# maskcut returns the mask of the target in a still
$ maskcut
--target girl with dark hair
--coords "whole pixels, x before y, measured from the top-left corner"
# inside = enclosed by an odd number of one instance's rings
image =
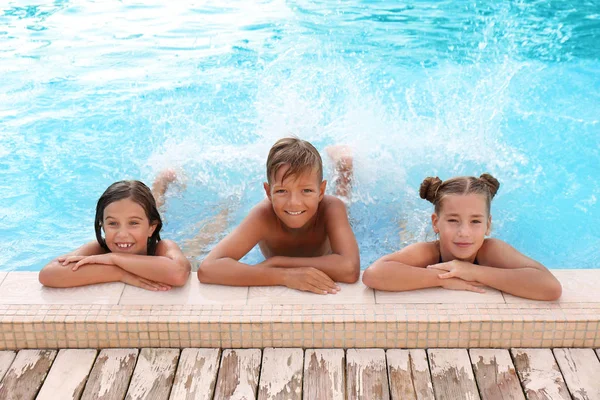
[[[73,251],[52,261],[40,271],[39,280],[43,285],[53,287],[72,287],[98,283],[119,281],[150,290],[168,290],[173,286],[183,286],[187,281],[191,269],[190,263],[175,242],[168,240],[161,240],[160,233],[162,222],[153,194],[145,184],[139,181],[132,180],[116,182],[109,186],[97,202],[94,226],[97,241],[88,243]]]
[[[431,217],[434,232],[439,235],[439,240],[412,244],[395,253],[380,258],[363,273],[363,281],[368,287],[388,291],[401,291],[440,286],[447,289],[466,290],[483,293],[482,286],[488,286],[516,296],[540,300],[555,300],[560,297],[562,290],[560,283],[542,264],[524,255],[503,241],[484,237],[490,234],[492,218],[490,212],[490,204],[500,185],[496,179],[487,173],[478,177],[456,177],[443,182],[438,178],[428,177],[421,183],[420,196],[434,204],[434,212]]]

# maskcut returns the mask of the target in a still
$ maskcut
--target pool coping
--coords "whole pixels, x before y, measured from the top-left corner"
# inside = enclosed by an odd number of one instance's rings
[[[154,303],[163,301],[170,304],[143,304],[147,292],[118,283],[95,285],[83,288],[61,289],[44,288],[37,281],[37,273],[13,272],[0,274],[0,349],[47,348],[188,347],[252,348],[261,347],[344,348],[437,348],[444,347],[467,348],[560,347],[600,347],[600,294],[590,291],[600,280],[600,269],[594,270],[553,270],[563,285],[563,296],[558,302],[542,302],[520,299],[491,289],[483,298],[476,294],[436,289],[399,293],[373,291],[362,284],[342,285],[342,295],[321,296],[298,292],[283,287],[263,288],[232,288],[216,285],[202,285],[193,274],[187,285],[167,293],[152,293]],[[111,304],[105,292],[119,297],[116,304]],[[134,302],[140,296],[142,304],[119,304],[119,301]]]

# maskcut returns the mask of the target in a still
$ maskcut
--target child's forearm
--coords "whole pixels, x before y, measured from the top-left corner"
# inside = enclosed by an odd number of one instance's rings
[[[83,286],[91,284],[113,282],[120,282],[123,276],[124,271],[116,265],[94,264],[89,264],[82,268],[76,271],[71,270],[75,263],[64,266],[57,262],[53,262],[40,271],[39,278],[40,283],[45,286],[59,288]]]
[[[234,286],[273,286],[284,285],[286,271],[267,266],[263,263],[252,266],[245,264],[230,258],[223,258],[215,260],[205,260],[200,266],[197,273],[199,281],[203,283],[218,284]]]
[[[415,267],[394,261],[385,261],[381,262],[377,262],[365,270],[363,274],[363,282],[368,286],[376,290],[391,291],[406,291],[441,286],[441,279],[438,277],[439,273],[425,268]]]
[[[314,257],[291,257],[277,256],[269,258],[266,262],[268,266],[283,268],[294,268],[311,267],[320,270],[329,276],[333,280],[337,282],[354,283],[358,280],[360,273],[360,263],[358,258],[354,260],[350,257],[342,256],[338,254],[331,254],[329,255]]]
[[[112,259],[117,266],[135,275],[154,281],[174,286],[181,286],[185,284],[189,276],[190,268],[185,268],[181,266],[176,262],[168,257],[160,256],[150,256],[122,254],[113,253]]]
[[[555,300],[559,298],[562,292],[561,285],[552,274],[546,271],[531,267],[510,269],[489,267],[485,266],[478,266],[475,270],[475,277],[477,281],[485,285],[516,296],[538,300]]]

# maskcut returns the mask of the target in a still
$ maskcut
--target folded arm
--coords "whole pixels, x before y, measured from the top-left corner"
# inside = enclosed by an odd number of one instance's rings
[[[538,300],[556,300],[562,295],[562,287],[560,283],[551,273],[548,269],[538,262],[522,254],[506,243],[497,239],[486,239],[478,254],[478,260],[481,265],[466,266],[465,272],[456,272],[467,279],[471,277],[482,284],[516,296]]]

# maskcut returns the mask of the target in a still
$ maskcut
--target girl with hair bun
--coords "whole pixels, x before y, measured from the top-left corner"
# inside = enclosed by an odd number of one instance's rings
[[[439,235],[439,240],[412,244],[395,253],[384,256],[366,269],[363,275],[363,282],[371,288],[388,291],[404,291],[438,286],[455,290],[466,290],[481,293],[485,292],[482,286],[491,287],[516,296],[539,300],[557,300],[562,292],[561,284],[542,264],[524,255],[503,241],[484,237],[490,233],[492,218],[490,211],[490,204],[500,185],[494,177],[485,173],[479,177],[458,177],[443,181],[436,177],[427,177],[420,186],[420,197],[434,204],[434,212],[431,217],[434,232]]]
[[[149,290],[159,291],[168,290],[173,286],[183,286],[187,281],[190,271],[190,263],[175,242],[168,240],[161,240],[160,233],[162,222],[153,193],[144,183],[134,180],[116,182],[108,187],[97,202],[94,226],[97,240],[86,244],[73,251],[50,262],[40,271],[39,280],[43,285],[53,287],[70,287],[107,282],[122,282]],[[160,198],[166,189],[167,182],[160,187],[155,195]]]

